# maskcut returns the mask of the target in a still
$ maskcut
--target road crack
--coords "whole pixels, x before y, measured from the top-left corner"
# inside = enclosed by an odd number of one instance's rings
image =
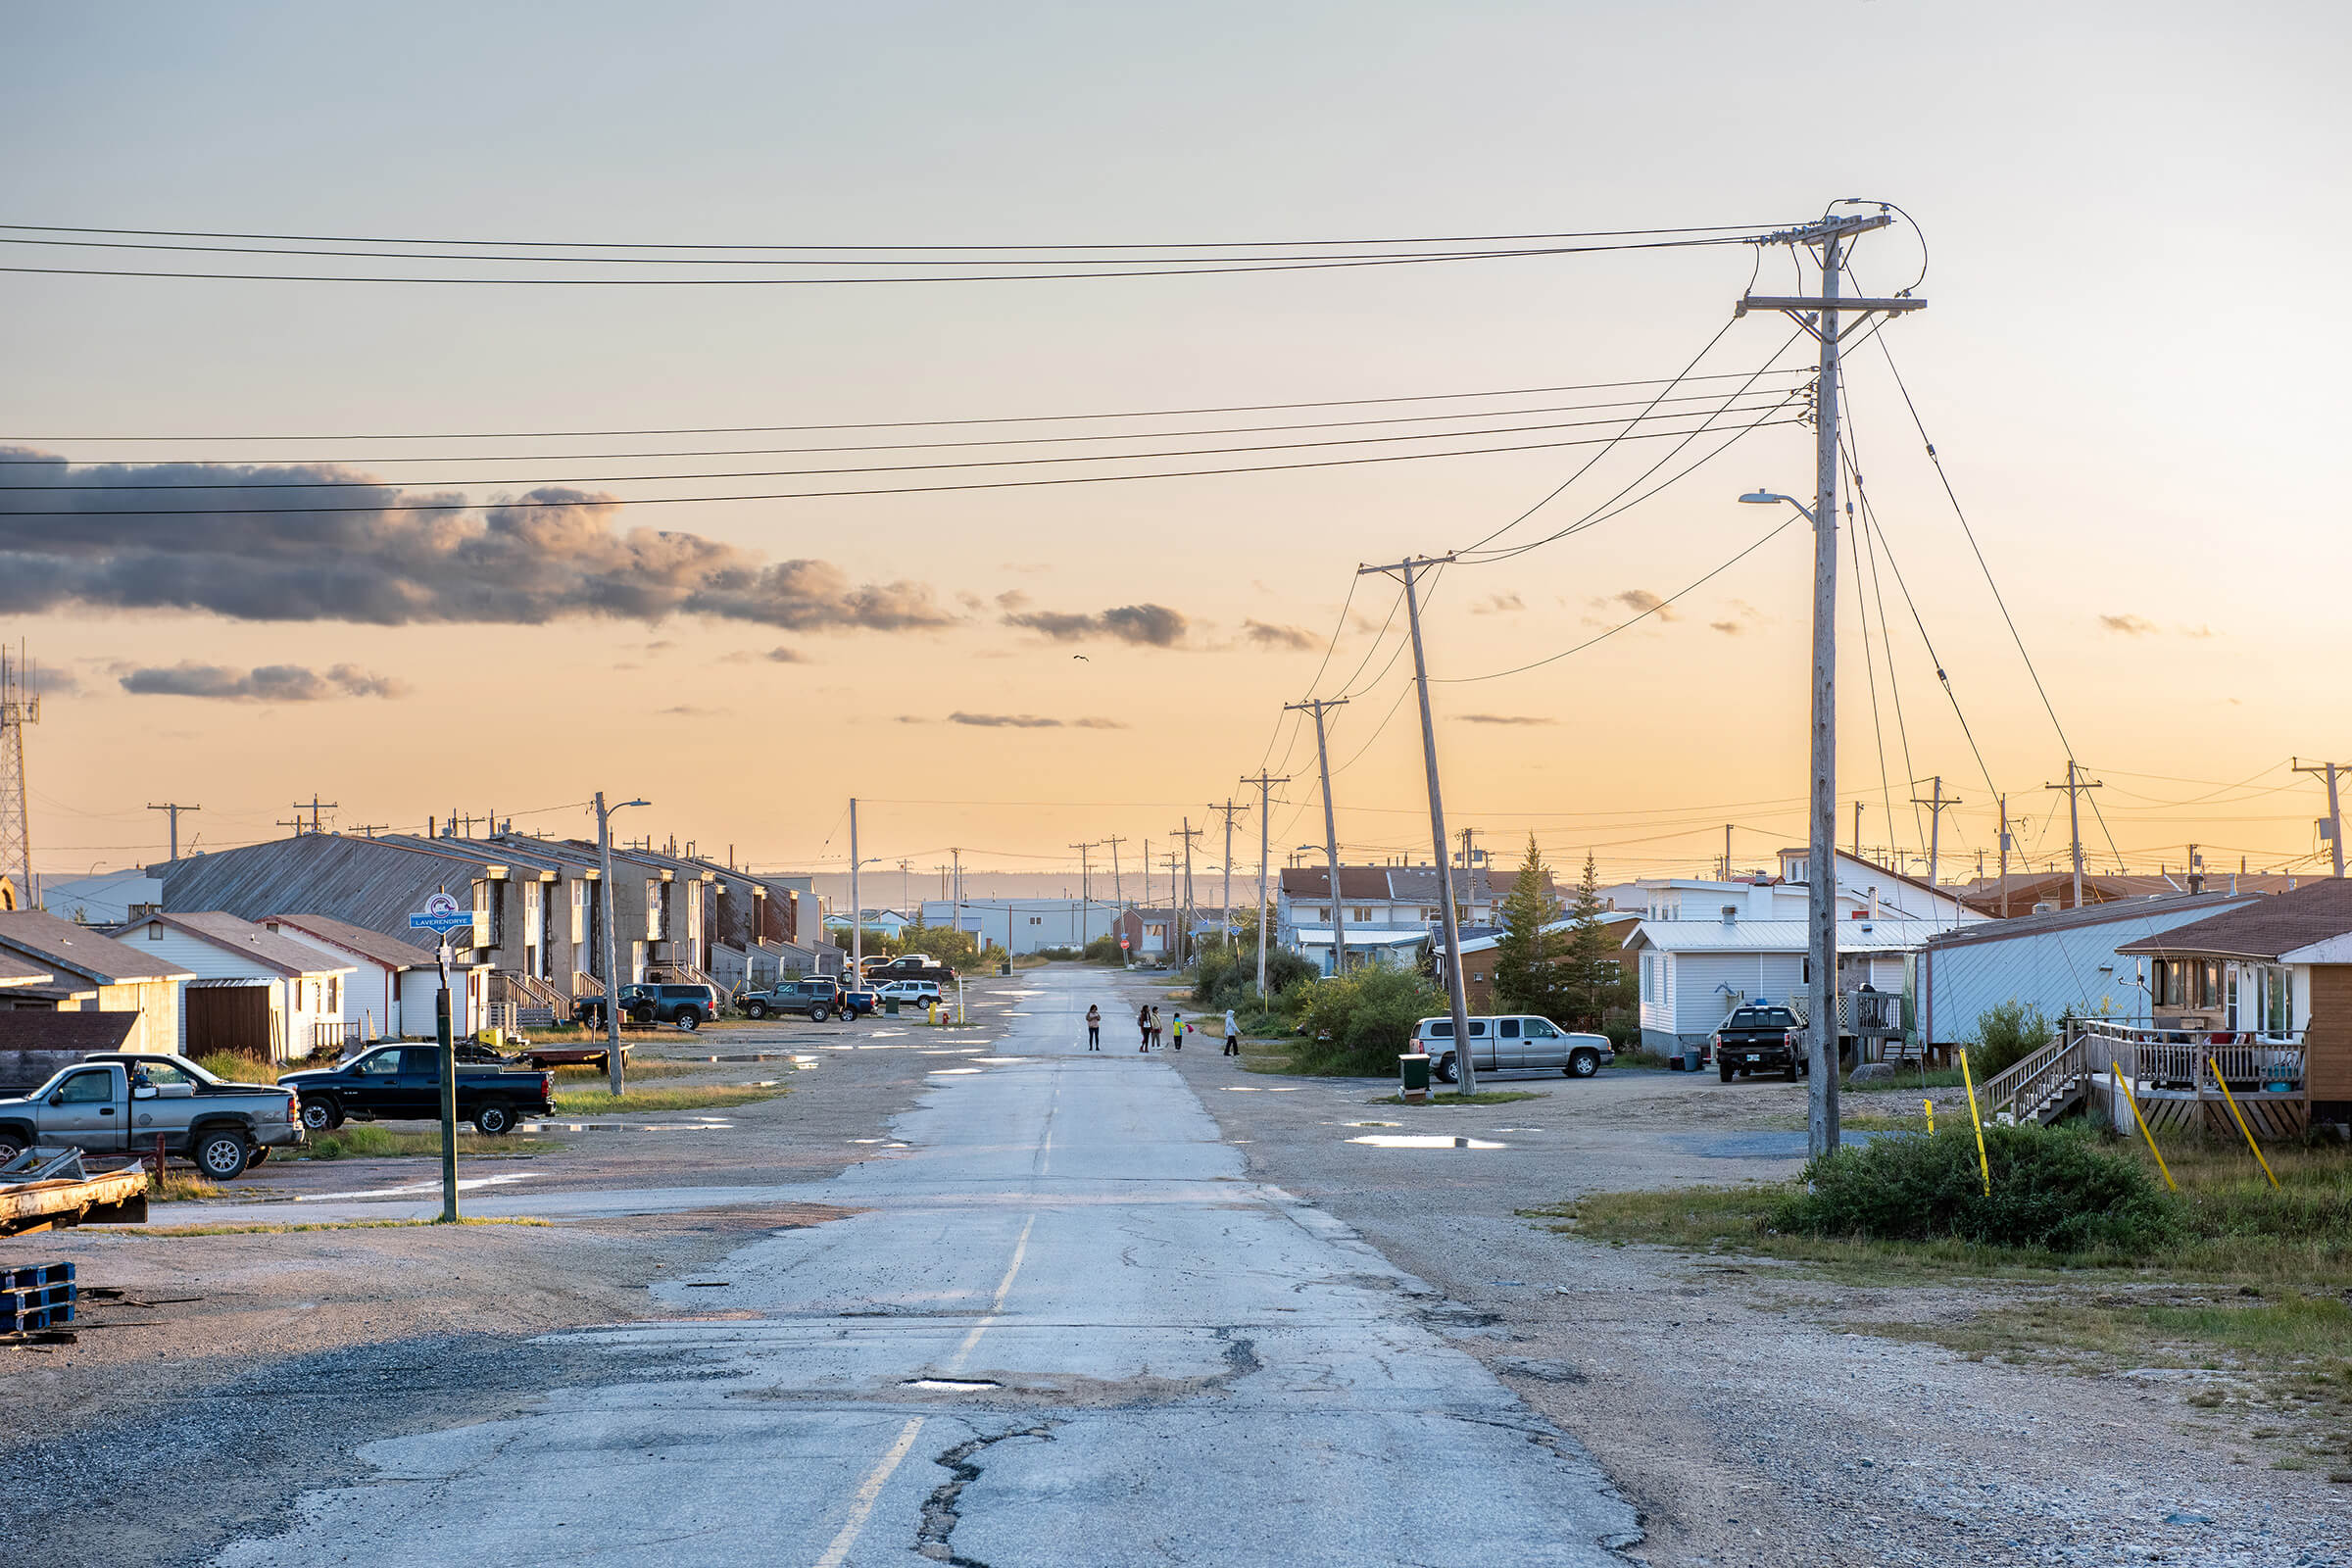
[[[972,1438],[936,1456],[932,1463],[950,1472],[950,1479],[935,1489],[925,1502],[916,1533],[915,1548],[919,1555],[959,1568],[988,1568],[988,1564],[955,1553],[950,1541],[960,1520],[959,1501],[962,1491],[983,1473],[975,1457],[996,1444],[1015,1438],[1031,1438],[1051,1442],[1054,1422],[1049,1421],[1027,1428]]]

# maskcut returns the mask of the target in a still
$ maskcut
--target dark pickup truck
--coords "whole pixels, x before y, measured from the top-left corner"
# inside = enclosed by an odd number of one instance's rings
[[[437,1045],[411,1045],[378,1047],[331,1069],[302,1071],[281,1077],[278,1084],[299,1093],[302,1123],[314,1133],[326,1133],[352,1117],[371,1120],[437,1119],[440,1113],[441,1051]],[[457,1114],[486,1135],[509,1133],[522,1116],[553,1113],[553,1071],[481,1068],[460,1061],[456,1077]]]
[[[1761,1003],[1740,1005],[1724,1018],[1709,1040],[1721,1082],[1730,1083],[1737,1077],[1777,1071],[1792,1082],[1808,1070],[1804,1029],[1789,1007]]]
[[[929,979],[947,983],[956,979],[955,969],[928,955],[910,954],[878,964],[868,961],[863,975],[868,983],[878,983],[898,979]]]

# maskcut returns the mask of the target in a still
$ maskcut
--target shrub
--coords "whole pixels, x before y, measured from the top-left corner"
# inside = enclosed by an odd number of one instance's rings
[[[1369,965],[1346,974],[1325,979],[1303,990],[1298,1015],[1300,1028],[1306,1039],[1295,1053],[1295,1064],[1307,1072],[1391,1077],[1418,1020],[1446,1010],[1447,995],[1434,982],[1412,970]]]
[[[1784,1232],[1899,1241],[1950,1240],[2070,1253],[2142,1254],[2176,1241],[2182,1230],[2180,1209],[2135,1158],[2101,1147],[2094,1135],[2076,1130],[1995,1126],[1984,1129],[1992,1196],[1985,1197],[1972,1130],[1949,1125],[1936,1136],[1887,1136],[1812,1160],[1802,1175],[1811,1190],[1782,1201],[1771,1223]]]
[[[1990,1078],[2051,1043],[2055,1037],[2052,1025],[2037,1005],[2011,1001],[1987,1008],[1979,1018],[1969,1054],[1969,1065],[1979,1082]]]
[[[1083,951],[1083,957],[1089,961],[1114,964],[1123,962],[1124,956],[1115,934],[1107,934],[1088,942]]]
[[[1228,1007],[1239,1010],[1258,1005],[1255,948],[1206,949],[1195,965],[1192,1001],[1220,1010]],[[1268,991],[1278,998],[1294,987],[1312,982],[1319,975],[1316,966],[1293,950],[1270,948],[1267,962]]]

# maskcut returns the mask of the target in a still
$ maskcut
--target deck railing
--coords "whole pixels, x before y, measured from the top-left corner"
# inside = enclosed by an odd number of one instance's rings
[[[2086,1077],[2101,1066],[2092,1062],[2093,1045],[2080,1034],[2070,1034],[2052,1042],[1979,1085],[1978,1098],[1985,1115],[1994,1120],[2041,1121],[2046,1108],[2066,1103],[2081,1090]]]
[[[360,1020],[315,1020],[312,1029],[312,1053],[316,1054],[324,1052],[338,1053],[361,1044],[362,1024]]]
[[[2092,1064],[2101,1069],[2112,1059],[2138,1086],[2161,1090],[2194,1090],[2201,1080],[2211,1080],[2214,1068],[2232,1092],[2261,1092],[2280,1086],[2289,1091],[2302,1089],[2305,1080],[2306,1049],[2302,1031],[2180,1031],[2102,1019],[2076,1021],[2072,1032],[2095,1057],[2106,1052],[2106,1059]]]

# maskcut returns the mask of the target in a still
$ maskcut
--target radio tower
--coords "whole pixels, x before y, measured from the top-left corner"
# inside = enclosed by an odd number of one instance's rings
[[[13,659],[5,648],[0,646],[0,909],[33,907],[37,903],[30,854],[24,740],[24,727],[39,720],[39,704],[21,644]]]

